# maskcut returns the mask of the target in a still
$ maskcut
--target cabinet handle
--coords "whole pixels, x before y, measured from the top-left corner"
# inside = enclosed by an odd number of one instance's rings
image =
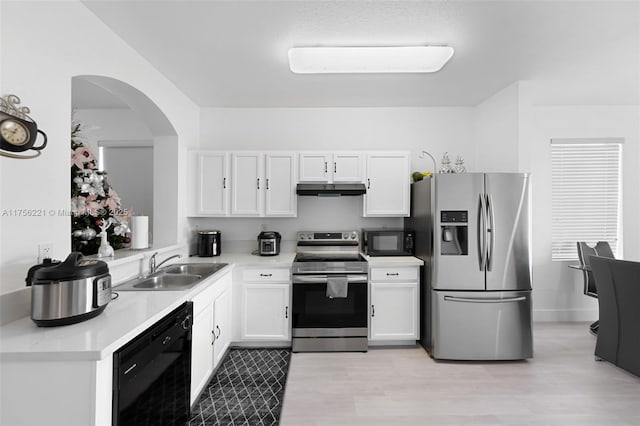
[[[217,324],[216,326],[216,330],[218,330],[218,334],[215,336],[216,340],[220,338],[221,332],[221,330]]]
[[[263,277],[271,277],[272,275],[271,273],[267,274],[260,273],[260,276]]]
[[[266,182],[266,190],[269,190],[269,180],[267,177]]]
[[[333,169],[334,173],[337,173],[337,163],[335,162],[332,164],[334,165]]]
[[[367,182],[367,189],[370,189],[370,180],[368,177]]]
[[[134,369],[137,367],[137,363],[135,363],[125,371],[124,374],[125,375],[129,373]]]
[[[288,319],[288,306],[285,306],[285,319]]]
[[[387,276],[399,276],[399,273],[386,273]]]
[[[257,178],[257,188],[259,191],[260,187],[260,178]]]
[[[182,326],[184,330],[188,330],[192,325],[191,316],[189,315],[188,314],[182,322],[181,325]]]
[[[372,315],[370,316],[374,317],[375,315],[375,307],[372,303],[371,307],[372,309]]]
[[[213,346],[215,343],[216,338],[215,334],[215,330],[212,330],[212,338],[211,345]]]
[[[225,176],[223,179],[223,189],[226,189],[227,185],[226,187],[226,182],[227,178]]]
[[[325,160],[324,165],[324,169],[325,175],[328,171],[328,167],[327,169],[328,164]]]

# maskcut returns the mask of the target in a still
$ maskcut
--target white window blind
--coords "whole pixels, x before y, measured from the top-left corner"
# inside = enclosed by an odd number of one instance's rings
[[[609,139],[555,139],[551,140],[552,164],[552,260],[577,260],[576,241],[583,241],[591,243],[599,241],[608,241],[615,256],[618,247],[620,206],[621,176],[621,155],[623,138],[611,138]]]

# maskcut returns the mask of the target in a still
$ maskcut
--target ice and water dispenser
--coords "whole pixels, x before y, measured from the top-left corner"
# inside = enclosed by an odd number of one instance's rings
[[[440,240],[441,255],[468,255],[468,211],[464,210],[444,210],[440,212]]]

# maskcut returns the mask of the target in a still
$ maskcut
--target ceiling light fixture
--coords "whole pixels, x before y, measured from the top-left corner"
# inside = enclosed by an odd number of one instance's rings
[[[342,46],[338,47],[294,47],[289,49],[288,53],[290,68],[292,72],[300,74],[332,73],[429,73],[438,71],[447,63],[454,53],[454,48],[447,46]]]

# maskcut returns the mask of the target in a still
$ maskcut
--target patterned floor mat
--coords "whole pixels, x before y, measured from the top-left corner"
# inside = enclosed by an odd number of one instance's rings
[[[291,353],[289,349],[232,349],[194,407],[188,426],[277,426],[279,420]]]

